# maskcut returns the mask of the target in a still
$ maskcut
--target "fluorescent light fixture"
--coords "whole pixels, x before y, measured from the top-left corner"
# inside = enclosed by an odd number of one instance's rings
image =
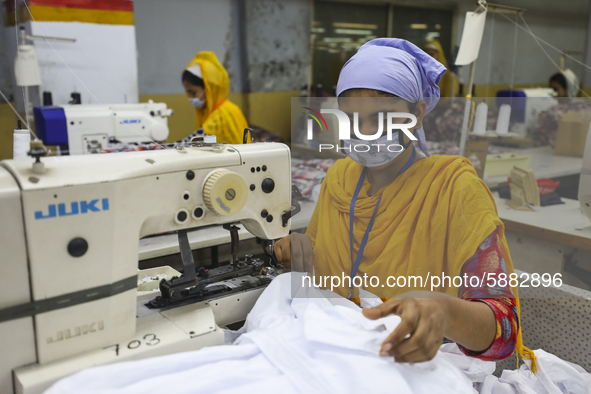
[[[325,33],[325,28],[312,28],[311,31],[313,33]]]
[[[378,29],[378,25],[374,24],[367,24],[353,23],[335,22],[334,24],[333,22],[333,27],[338,28],[343,28],[364,29],[370,29],[374,30]]]
[[[333,43],[346,42],[350,42],[353,40],[350,38],[342,38],[328,37],[324,37],[323,40],[324,42]]]
[[[367,36],[365,35],[370,35],[374,32],[371,30],[367,30],[347,29],[342,29],[338,28],[334,30],[336,34],[343,34],[358,35],[362,35]]]
[[[428,27],[428,25],[426,24],[421,24],[415,23],[410,25],[411,29],[427,29]]]

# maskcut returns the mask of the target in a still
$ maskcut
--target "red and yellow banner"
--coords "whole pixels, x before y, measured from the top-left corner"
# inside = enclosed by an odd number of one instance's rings
[[[125,25],[134,25],[133,10],[133,2],[130,0],[28,0],[28,6],[31,14],[20,0],[18,8],[18,23],[22,23],[30,20],[48,22],[78,22],[104,24]],[[15,24],[14,1],[9,0],[5,0],[6,18],[5,24],[10,26]]]

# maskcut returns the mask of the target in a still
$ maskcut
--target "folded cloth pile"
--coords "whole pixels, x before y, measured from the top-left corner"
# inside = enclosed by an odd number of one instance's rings
[[[541,146],[548,145],[554,146],[559,123],[562,115],[566,113],[575,112],[586,112],[591,110],[591,100],[580,98],[574,98],[552,107],[547,110],[540,113],[537,123],[530,132],[536,146],[541,145]]]
[[[366,319],[355,304],[333,293],[328,297],[319,289],[298,287],[302,282],[297,274],[285,274],[276,278],[263,293],[248,317],[242,334],[230,345],[211,347],[195,351],[137,361],[120,363],[88,369],[59,381],[46,394],[107,394],[172,392],[176,394],[193,393],[393,393],[401,394],[420,393],[428,394],[439,393],[469,394],[475,393],[470,380],[441,353],[429,362],[414,364],[395,363],[391,357],[382,357],[378,355],[381,344],[400,322],[399,316],[390,316],[374,321]]]
[[[310,160],[303,161],[292,165],[292,184],[298,187],[303,196],[307,198],[311,198],[314,188],[320,185],[324,179],[329,168],[334,164],[335,160],[331,159],[312,159]]]

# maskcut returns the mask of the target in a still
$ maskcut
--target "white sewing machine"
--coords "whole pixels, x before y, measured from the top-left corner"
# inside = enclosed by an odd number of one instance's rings
[[[271,277],[262,260],[247,256],[228,265],[196,273],[186,234],[186,229],[221,224],[231,231],[233,241],[238,239],[237,227],[232,224],[239,222],[250,232],[263,240],[272,251],[272,240],[288,235],[292,212],[290,158],[289,147],[276,143],[257,143],[245,145],[208,144],[201,142],[188,148],[112,154],[39,158],[40,149],[32,150],[38,161],[33,169],[33,159],[0,161],[0,279],[0,393],[21,393],[40,393],[59,379],[91,366],[191,350],[223,343],[223,333],[219,326],[243,320]],[[177,230],[185,272],[182,277],[160,282],[161,296],[137,296],[138,240],[145,235]],[[222,282],[236,277],[239,286],[226,286]]]
[[[92,105],[75,104],[71,105],[34,107],[34,113],[35,125],[38,137],[47,145],[56,145],[68,148],[70,155],[98,153],[103,149],[108,147],[110,139],[125,143],[134,142],[148,142],[152,141],[161,142],[167,139],[169,133],[167,117],[172,115],[172,109],[167,109],[166,103],[154,103],[151,99],[148,103],[130,104]]]
[[[508,90],[498,91],[496,101],[499,108],[504,103],[511,103],[511,123],[512,121],[511,131],[518,133],[522,136],[526,136],[528,130],[533,128],[538,120],[540,113],[559,103],[555,96],[555,92],[550,88],[532,88],[530,89]]]

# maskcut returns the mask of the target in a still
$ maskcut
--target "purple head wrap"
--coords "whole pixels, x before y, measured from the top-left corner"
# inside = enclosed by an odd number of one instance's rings
[[[337,96],[349,89],[361,88],[378,90],[389,93],[414,103],[422,100],[427,103],[426,113],[430,112],[435,106],[439,100],[440,93],[438,84],[446,69],[443,65],[413,44],[405,40],[394,38],[378,38],[370,41],[363,45],[356,54],[347,61],[341,70],[336,89]],[[415,132],[418,139],[420,149],[427,155],[425,137],[423,127]]]

